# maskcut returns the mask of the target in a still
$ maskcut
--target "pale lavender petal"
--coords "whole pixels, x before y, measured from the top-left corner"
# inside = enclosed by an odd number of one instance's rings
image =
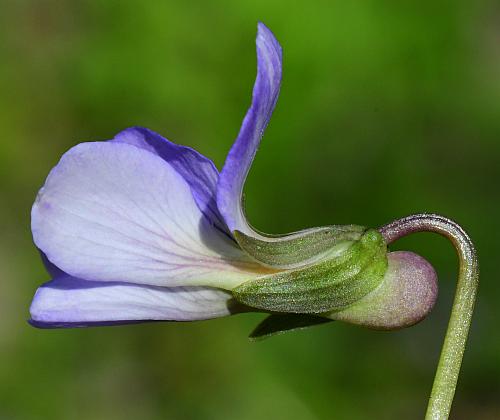
[[[277,100],[280,88],[282,68],[281,70],[282,53],[281,47],[270,30],[263,24],[259,22],[257,40],[257,77],[254,85],[252,103],[243,121],[239,134],[228,155],[219,179],[217,190],[217,201],[218,207],[230,231],[238,230],[248,235],[257,236],[246,220],[242,206],[242,193],[245,181],[265,129],[269,121]]]
[[[218,210],[216,200],[216,188],[219,175],[218,171],[213,162],[192,148],[175,144],[158,134],[146,128],[140,127],[133,127],[125,130],[116,135],[113,141],[121,142],[133,145],[149,151],[156,154],[166,161],[186,180],[190,187],[196,202],[200,209],[215,226],[224,232],[228,232],[223,219]]]
[[[189,321],[207,319],[230,315],[233,310],[230,301],[231,297],[229,293],[216,289],[197,287],[176,287],[170,288],[140,285],[127,283],[93,282],[79,279],[67,275],[63,275],[43,285],[37,290],[30,309],[31,318],[30,322],[35,326],[48,328],[122,324],[143,321],[173,320],[180,321]]]
[[[262,268],[247,257],[222,233],[211,224],[199,209],[184,178],[159,156],[131,145],[117,142],[98,142],[78,144],[64,155],[57,166],[51,171],[33,206],[32,213],[32,227],[34,242],[53,264],[72,276],[94,281],[115,281],[162,286],[210,286],[230,288],[259,274]]]

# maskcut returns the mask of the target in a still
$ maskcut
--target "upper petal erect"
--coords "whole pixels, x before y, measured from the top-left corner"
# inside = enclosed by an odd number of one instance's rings
[[[249,235],[255,236],[257,235],[247,222],[242,205],[242,193],[245,181],[265,129],[270,119],[278,98],[282,74],[282,52],[281,47],[271,31],[263,24],[259,22],[257,40],[257,75],[253,90],[252,103],[243,121],[239,134],[228,155],[220,175],[217,190],[217,202],[219,210],[231,232],[237,230]]]
[[[229,288],[259,274],[262,268],[248,259],[224,233],[214,227],[197,206],[187,182],[170,164],[155,154],[134,146],[118,142],[81,143],[69,150],[50,173],[33,206],[32,213],[32,230],[35,243],[51,262],[70,275],[92,281],[114,281],[163,286],[199,285]]]
[[[257,75],[253,90],[252,103],[243,121],[239,134],[230,151],[219,177],[217,188],[217,206],[227,226],[242,249],[250,256],[261,264],[276,269],[293,269],[310,264],[332,254],[338,247],[343,248],[349,245],[350,240],[358,238],[364,228],[352,225],[346,226],[328,226],[308,229],[283,235],[269,235],[254,230],[246,218],[242,200],[244,184],[264,132],[270,119],[278,98],[282,74],[282,52],[281,47],[271,31],[264,24],[259,23],[256,43],[257,49]]]

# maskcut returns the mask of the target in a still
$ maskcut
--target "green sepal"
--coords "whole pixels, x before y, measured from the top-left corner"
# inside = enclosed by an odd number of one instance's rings
[[[323,258],[338,254],[361,237],[366,228],[361,226],[353,225],[337,225],[311,229],[284,235],[266,235],[264,239],[259,239],[245,234],[239,231],[234,231],[233,234],[241,249],[258,262],[269,267],[284,269],[291,269],[313,263]]]
[[[257,341],[288,332],[300,330],[330,322],[333,320],[313,315],[303,314],[271,314],[260,323],[256,327],[249,336],[250,340]]]
[[[387,269],[387,247],[383,238],[377,230],[370,229],[357,241],[346,250],[342,254],[299,269],[286,271],[264,276],[244,283],[234,289],[233,294],[236,300],[251,307],[272,312],[316,314],[321,314],[346,307],[362,298],[379,285]]]

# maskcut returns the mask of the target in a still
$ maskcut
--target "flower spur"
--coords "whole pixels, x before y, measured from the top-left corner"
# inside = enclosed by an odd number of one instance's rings
[[[461,266],[459,283],[468,295],[460,301],[463,311],[451,316],[447,353],[464,348],[477,284],[477,262],[472,244],[465,233],[450,220],[434,215],[418,215],[392,223],[378,230],[355,225],[318,227],[284,235],[268,235],[255,231],[247,221],[242,204],[243,187],[263,134],[277,101],[281,82],[281,47],[268,28],[259,23],[257,39],[257,75],[253,90],[252,102],[220,174],[212,162],[191,148],[174,144],[146,128],[135,127],[123,131],[110,141],[82,143],[69,150],[51,171],[32,208],[32,229],[34,241],[53,279],[37,290],[30,309],[32,325],[43,328],[77,327],[165,320],[187,321],[213,318],[248,311],[258,311],[270,314],[252,334],[259,337],[334,320],[340,320],[377,329],[397,329],[415,324],[429,313],[437,298],[437,280],[435,271],[425,259],[411,252],[388,252],[387,245],[401,236],[417,231],[432,230],[451,238],[459,251]],[[442,372],[429,416],[445,413],[449,410],[460,363],[449,364],[439,365]]]

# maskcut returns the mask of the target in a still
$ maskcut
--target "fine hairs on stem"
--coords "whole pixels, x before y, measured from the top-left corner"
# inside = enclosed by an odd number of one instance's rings
[[[451,220],[437,214],[418,214],[406,217],[387,224],[379,229],[387,244],[389,244],[406,235],[418,232],[435,232],[449,239],[456,249],[459,260],[459,272],[456,290],[450,317],[426,413],[426,419],[448,419],[455,391],[472,316],[475,302],[479,278],[479,269],[476,251],[472,242],[469,237],[459,225]]]

